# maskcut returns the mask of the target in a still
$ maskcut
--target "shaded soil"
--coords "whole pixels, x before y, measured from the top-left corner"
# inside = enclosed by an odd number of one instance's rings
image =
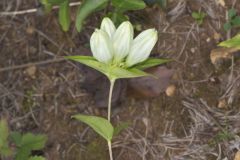
[[[239,133],[240,122],[239,107],[240,96],[239,61],[237,60],[220,70],[213,65],[210,60],[210,50],[217,48],[217,44],[221,41],[227,39],[229,35],[235,35],[240,29],[234,28],[229,34],[223,30],[223,25],[226,21],[226,11],[233,6],[239,11],[240,7],[239,2],[228,0],[225,7],[217,4],[215,0],[183,0],[179,1],[170,1],[167,9],[163,11],[156,7],[150,7],[142,11],[129,13],[130,20],[136,24],[140,24],[143,29],[154,27],[159,31],[159,41],[151,55],[157,57],[170,58],[174,61],[165,66],[175,71],[171,80],[167,80],[167,84],[176,86],[176,93],[170,97],[163,92],[150,98],[146,95],[139,96],[137,91],[126,85],[128,81],[123,82],[124,86],[117,87],[115,92],[119,92],[115,97],[121,96],[120,102],[116,100],[113,111],[113,123],[116,125],[122,122],[127,122],[131,125],[114,139],[113,148],[115,159],[128,160],[142,159],[155,160],[191,160],[232,159],[240,146]],[[25,132],[44,133],[48,135],[48,142],[43,154],[50,160],[104,160],[108,159],[107,145],[104,141],[85,125],[69,118],[73,115],[79,113],[106,117],[107,113],[106,109],[98,106],[104,106],[105,101],[101,100],[107,96],[108,87],[95,87],[92,83],[88,83],[91,76],[96,77],[96,73],[79,64],[60,59],[64,55],[89,55],[89,39],[94,29],[99,26],[103,13],[99,12],[93,15],[88,19],[82,32],[78,34],[73,27],[66,33],[62,32],[57,21],[57,14],[54,10],[51,14],[44,16],[39,13],[28,14],[13,16],[0,16],[0,116],[8,119],[10,127],[14,130]],[[22,10],[36,7],[34,2],[29,3],[25,0],[21,0],[18,4],[13,0],[1,0],[0,5],[0,11]],[[204,11],[207,15],[202,25],[198,25],[191,16],[192,11]],[[96,86],[109,83],[106,79],[100,77],[100,80],[96,81]],[[72,17],[74,20],[76,8],[72,8]],[[120,92],[121,87],[126,89]]]

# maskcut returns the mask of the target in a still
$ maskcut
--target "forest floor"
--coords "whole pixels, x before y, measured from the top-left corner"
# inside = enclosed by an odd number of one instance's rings
[[[240,2],[236,0],[225,0],[225,6],[221,4],[224,0],[171,0],[164,11],[156,7],[150,7],[141,11],[130,12],[128,16],[135,26],[139,26],[143,29],[156,28],[159,34],[159,40],[151,56],[163,58],[170,58],[174,61],[150,71],[159,75],[159,80],[144,79],[136,80],[121,80],[115,89],[115,100],[112,119],[115,125],[124,122],[129,124],[113,142],[113,153],[116,160],[232,160],[240,147],[240,61],[234,56],[215,63],[211,61],[210,54],[212,50],[218,48],[218,43],[235,35],[240,30],[235,28],[227,32],[222,27],[227,20],[226,13],[231,8],[237,9],[240,15]],[[49,15],[43,15],[38,12],[7,16],[0,16],[0,117],[8,120],[11,129],[23,132],[44,133],[48,136],[47,146],[41,153],[49,160],[108,160],[108,152],[106,143],[87,126],[72,119],[72,115],[79,113],[91,115],[106,116],[108,112],[105,108],[109,82],[97,73],[79,64],[65,60],[61,57],[68,55],[90,55],[89,42],[90,37],[95,28],[99,26],[104,13],[99,12],[89,17],[86,22],[82,32],[78,33],[73,26],[68,33],[63,32],[59,26],[56,11],[52,11]],[[38,1],[20,0],[0,0],[0,12],[17,11],[36,8]],[[198,25],[191,15],[192,11],[201,11],[207,14],[202,24]],[[72,20],[74,20],[76,7],[72,7]],[[219,55],[226,51],[219,49]]]

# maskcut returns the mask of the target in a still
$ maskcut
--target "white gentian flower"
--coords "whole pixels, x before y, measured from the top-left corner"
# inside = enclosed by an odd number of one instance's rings
[[[134,39],[132,44],[131,47],[129,54],[126,60],[126,63],[127,67],[128,67],[132,66],[136,64],[144,61],[149,57],[150,53],[157,41],[158,37],[157,31],[154,29],[149,29],[142,32]]]
[[[141,33],[133,40],[133,28],[132,24],[128,21],[123,22],[117,29],[111,20],[111,19],[106,17],[102,21],[100,29],[96,29],[92,35],[90,40],[90,44],[93,55],[98,61],[108,64],[112,64],[117,65],[121,64],[125,62],[126,67],[130,67],[138,63],[145,61],[149,56],[153,48],[157,41],[158,37],[157,31],[154,29],[150,29],[146,30]],[[126,57],[126,61],[124,61],[125,59]]]
[[[125,22],[124,22],[119,26],[114,34],[113,39],[114,58],[114,61],[117,62],[121,62],[128,54],[130,50],[131,44],[133,40],[133,27],[131,23],[127,21]]]
[[[116,28],[114,24],[113,23],[110,18],[106,17],[102,20],[102,21],[100,29],[106,32],[109,36],[111,38],[114,34],[116,30]]]
[[[113,57],[113,54],[112,45],[110,41],[110,39],[107,33],[104,31],[97,29],[96,29],[94,33],[92,35],[90,39],[90,44],[91,50],[93,54],[94,57],[99,61],[107,64],[111,62]]]

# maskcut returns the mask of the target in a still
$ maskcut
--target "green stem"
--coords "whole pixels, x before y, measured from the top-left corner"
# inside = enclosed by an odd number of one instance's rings
[[[109,151],[110,160],[113,160],[112,150],[111,141],[108,141],[108,145]]]
[[[108,101],[108,121],[111,122],[111,106],[112,98],[113,90],[115,82],[115,79],[111,79],[110,82],[109,98]]]
[[[110,79],[110,87],[109,92],[108,107],[108,120],[111,124],[111,106],[112,98],[113,90],[115,82],[115,79]],[[113,160],[112,149],[111,141],[108,141],[108,146],[109,152],[110,160]]]

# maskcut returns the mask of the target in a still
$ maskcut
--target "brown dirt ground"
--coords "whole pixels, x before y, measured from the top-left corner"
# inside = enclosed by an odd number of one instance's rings
[[[239,104],[240,100],[239,61],[237,60],[223,70],[219,71],[212,65],[209,56],[211,50],[216,48],[219,41],[225,40],[228,35],[234,35],[240,29],[232,29],[232,33],[228,34],[222,29],[226,19],[226,11],[233,6],[240,11],[240,2],[232,0],[225,0],[226,7],[216,4],[217,0],[181,0],[177,1],[170,1],[166,11],[162,11],[155,7],[149,8],[140,12],[129,13],[130,19],[137,24],[142,24],[142,28],[156,27],[159,32],[159,41],[153,52],[155,56],[174,59],[166,67],[174,69],[176,73],[171,83],[178,87],[174,97],[169,97],[164,93],[154,98],[135,98],[131,95],[126,96],[121,104],[113,108],[113,120],[115,125],[121,122],[129,122],[130,126],[114,139],[113,148],[115,160],[136,160],[141,159],[146,160],[197,160],[226,159],[231,160],[240,146],[239,130],[240,126]],[[48,137],[48,143],[43,153],[50,160],[108,160],[108,153],[106,143],[90,129],[81,123],[71,120],[70,116],[77,113],[106,116],[106,110],[97,108],[91,94],[81,87],[85,77],[82,66],[65,60],[57,61],[56,58],[67,55],[82,55],[89,46],[89,39],[94,29],[99,26],[103,13],[94,14],[87,20],[83,31],[79,33],[72,27],[68,33],[62,32],[57,21],[57,14],[54,10],[50,15],[44,16],[39,13],[35,13],[13,16],[0,16],[0,116],[7,118],[12,129],[23,132],[46,133]],[[0,5],[0,11],[22,10],[36,7],[34,0],[29,4],[27,0],[13,1],[1,0]],[[191,16],[191,11],[203,11],[208,14],[202,25],[198,26]],[[223,108],[218,108],[219,102],[224,103]],[[72,8],[72,18],[74,19],[75,8]],[[25,65],[29,63],[33,65]]]

